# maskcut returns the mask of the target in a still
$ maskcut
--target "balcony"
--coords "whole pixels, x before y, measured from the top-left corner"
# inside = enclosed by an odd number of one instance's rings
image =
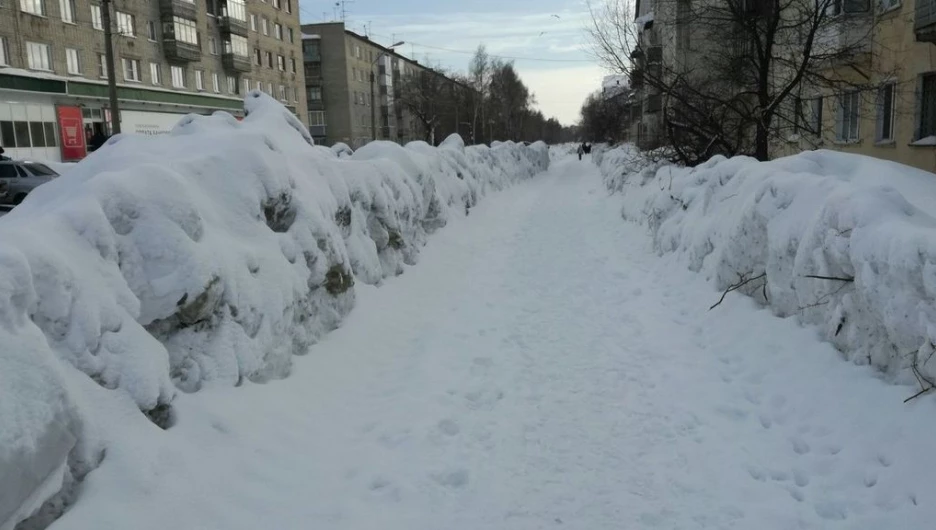
[[[239,55],[229,52],[222,54],[222,64],[224,69],[229,72],[251,72],[251,62],[249,57]]]
[[[866,13],[844,14],[834,19],[827,25],[818,29],[815,39],[815,55],[830,66],[862,63],[870,60],[873,33],[872,16],[870,12]]]
[[[199,46],[171,39],[163,39],[163,45],[164,53],[167,59],[171,62],[192,62],[201,60],[202,53]]]
[[[662,62],[663,49],[662,46],[650,46],[647,51],[647,64],[658,64]]]
[[[224,35],[236,35],[244,37],[249,37],[248,26],[246,21],[233,18],[229,16],[218,16],[219,28],[223,36]]]
[[[159,0],[159,7],[162,20],[167,21],[171,21],[173,17],[177,16],[183,18],[191,20],[197,20],[198,7],[196,3],[183,0]]]
[[[916,4],[914,28],[917,40],[923,42],[928,42],[936,44],[936,0],[916,0]]]
[[[642,90],[644,83],[644,71],[638,68],[634,68],[631,72],[630,80],[631,86],[634,90]]]

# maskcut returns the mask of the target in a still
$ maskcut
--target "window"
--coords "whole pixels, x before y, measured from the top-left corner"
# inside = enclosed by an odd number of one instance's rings
[[[833,16],[843,13],[860,13],[867,12],[870,7],[870,0],[833,0],[827,6],[828,15]]]
[[[269,35],[269,25],[268,21],[265,17],[261,17],[260,21],[261,23],[261,31],[263,35]]]
[[[823,104],[823,99],[820,97],[814,97],[809,99],[803,100],[803,107],[802,111],[804,120],[803,121],[806,130],[811,133],[818,136],[822,136]]]
[[[271,96],[272,97],[274,93],[273,88],[274,86],[272,82],[271,82],[267,84],[266,89],[267,94]]]
[[[74,10],[75,12],[74,0],[59,0],[60,7],[61,21],[68,23],[74,23]]]
[[[244,0],[227,0],[225,10],[226,8],[226,15],[231,18],[242,21],[246,21],[247,19],[246,5]]]
[[[289,27],[287,29],[288,42],[293,43],[294,43],[294,32],[293,28]]]
[[[7,44],[6,37],[0,36],[0,65],[4,66],[9,65],[9,58],[7,52]]]
[[[198,39],[198,35],[197,26],[195,21],[175,16],[173,20],[174,37],[177,41],[197,46],[199,42]]]
[[[157,29],[155,21],[147,21],[148,33],[148,39],[151,41],[157,41]]]
[[[262,66],[262,53],[260,49],[255,47],[254,52],[254,61],[257,66]]]
[[[284,102],[287,101],[286,96],[286,87],[283,85],[279,85],[279,89],[278,91],[279,95],[279,99]]]
[[[257,81],[256,84],[256,90],[263,92],[263,85],[262,81]]]
[[[99,77],[105,80],[108,76],[106,58],[105,54],[99,54]]]
[[[274,37],[278,40],[283,40],[283,34],[282,27],[279,23],[275,23],[273,27],[274,31]]]
[[[92,24],[93,28],[99,30],[103,30],[102,14],[101,10],[101,6],[97,5],[91,5],[91,16]]]
[[[238,90],[238,87],[236,78],[232,76],[227,76],[226,79],[227,86],[227,90],[229,94],[237,94]]]
[[[241,57],[249,58],[249,47],[247,38],[236,35],[231,35],[229,40],[225,42],[225,53],[229,53]]]
[[[245,78],[242,79],[242,84],[243,86],[242,93],[246,95],[250,90],[250,84],[249,79],[245,77]]]
[[[291,72],[295,74],[296,72],[297,74],[297,62],[295,58],[292,58],[290,59],[291,63]]]
[[[153,85],[162,85],[161,67],[159,63],[150,62],[150,69],[151,81]]]
[[[250,30],[256,32],[257,30],[257,16],[254,14],[250,14],[249,17],[249,24]]]
[[[51,53],[49,45],[40,43],[26,42],[27,51],[28,67],[30,69],[36,70],[51,71]]]
[[[896,84],[892,82],[882,85],[879,89],[877,99],[877,120],[876,141],[881,142],[890,141],[894,140],[895,108],[894,109]]]
[[[217,40],[213,37],[209,37],[208,41],[209,47],[209,53],[212,55],[218,55],[218,47]]]
[[[272,0],[272,6],[277,9],[280,9],[281,7],[280,0]]]
[[[837,140],[844,142],[855,142],[859,141],[860,92],[848,92],[840,95],[837,119]]]
[[[917,134],[917,139],[927,138],[931,136],[936,136],[936,73],[929,73],[920,77],[919,92],[919,111],[920,120]]]
[[[20,0],[20,7],[22,11],[28,13],[36,15],[44,16],[45,14],[44,4],[43,0]]]
[[[881,11],[886,11],[899,6],[900,4],[900,0],[880,0],[880,7]]]
[[[321,60],[320,55],[320,46],[317,40],[307,39],[302,42],[304,62],[316,62]]]
[[[219,75],[218,74],[213,72],[211,75],[212,83],[212,91],[215,93],[219,93],[221,92],[220,87]]]
[[[139,66],[139,61],[134,59],[121,58],[124,75],[124,79],[127,81],[133,81],[138,82],[141,80]]]
[[[272,69],[273,67],[273,56],[272,52],[266,52],[266,65],[267,67]]]
[[[354,47],[354,55],[357,59],[361,59],[362,57],[362,51],[359,45],[355,44]]]
[[[79,53],[77,49],[71,48],[66,48],[66,55],[67,73],[73,75],[80,75],[81,73]]]
[[[286,66],[285,57],[281,55],[277,55],[277,64],[278,68],[281,72],[286,70]]]
[[[307,87],[307,97],[308,101],[313,102],[322,101],[322,91],[321,87]],[[357,97],[357,93],[355,93],[355,97]]]
[[[182,66],[170,66],[171,76],[171,82],[173,87],[178,88],[185,88],[185,72]]]
[[[116,15],[118,27],[118,34],[122,36],[131,37],[135,37],[135,17],[130,14],[117,11]]]
[[[284,3],[285,10],[288,14],[292,12],[291,4],[291,0],[283,0],[283,5]]]
[[[196,90],[203,91],[204,89],[204,71],[200,70],[195,70],[195,86]]]

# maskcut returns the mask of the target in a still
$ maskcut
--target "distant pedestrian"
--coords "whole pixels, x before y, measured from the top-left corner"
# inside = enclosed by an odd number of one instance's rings
[[[0,146],[0,161],[7,161],[12,159],[4,154],[5,152],[2,146]]]
[[[97,150],[105,144],[108,138],[103,132],[97,131],[92,137],[88,143],[88,151],[93,152]]]
[[[578,158],[580,162],[585,151],[584,148],[584,144],[580,144],[577,150]]]
[[[584,153],[586,154],[590,154],[592,145],[586,141],[583,145]]]

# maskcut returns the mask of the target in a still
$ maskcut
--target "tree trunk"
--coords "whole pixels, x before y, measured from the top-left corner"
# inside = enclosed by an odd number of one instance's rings
[[[769,161],[769,123],[765,123],[760,120],[757,124],[755,142],[755,158],[760,161]]]

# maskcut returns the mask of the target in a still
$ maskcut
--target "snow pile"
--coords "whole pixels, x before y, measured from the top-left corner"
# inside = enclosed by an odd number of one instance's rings
[[[924,376],[936,380],[936,361],[932,360],[936,335],[936,219],[924,211],[936,201],[936,175],[902,165],[862,156],[826,151],[809,152],[764,163],[745,157],[716,157],[695,168],[666,167],[640,169],[631,146],[604,153],[598,161],[609,190],[624,193],[624,218],[648,225],[659,253],[673,253],[692,270],[704,272],[721,289],[744,283],[738,290],[768,304],[779,316],[796,316],[803,323],[819,325],[825,338],[857,363],[871,364],[901,380],[913,380],[907,368],[916,365]]]
[[[245,380],[260,382],[289,375],[293,355],[301,354],[342,320],[354,304],[354,280],[375,284],[415,262],[426,237],[487,193],[547,169],[549,160],[545,144],[466,148],[459,138],[450,138],[438,149],[419,143],[404,147],[388,142],[371,143],[352,154],[316,146],[302,124],[278,102],[255,90],[245,100],[246,117],[241,123],[227,113],[184,117],[168,136],[118,135],[62,177],[35,190],[24,203],[0,221],[0,409],[0,529],[14,525],[70,481],[88,472],[101,448],[93,427],[100,412],[82,405],[90,380],[132,402],[162,428],[172,424],[171,402],[178,388],[188,393],[208,384],[236,385]]]

